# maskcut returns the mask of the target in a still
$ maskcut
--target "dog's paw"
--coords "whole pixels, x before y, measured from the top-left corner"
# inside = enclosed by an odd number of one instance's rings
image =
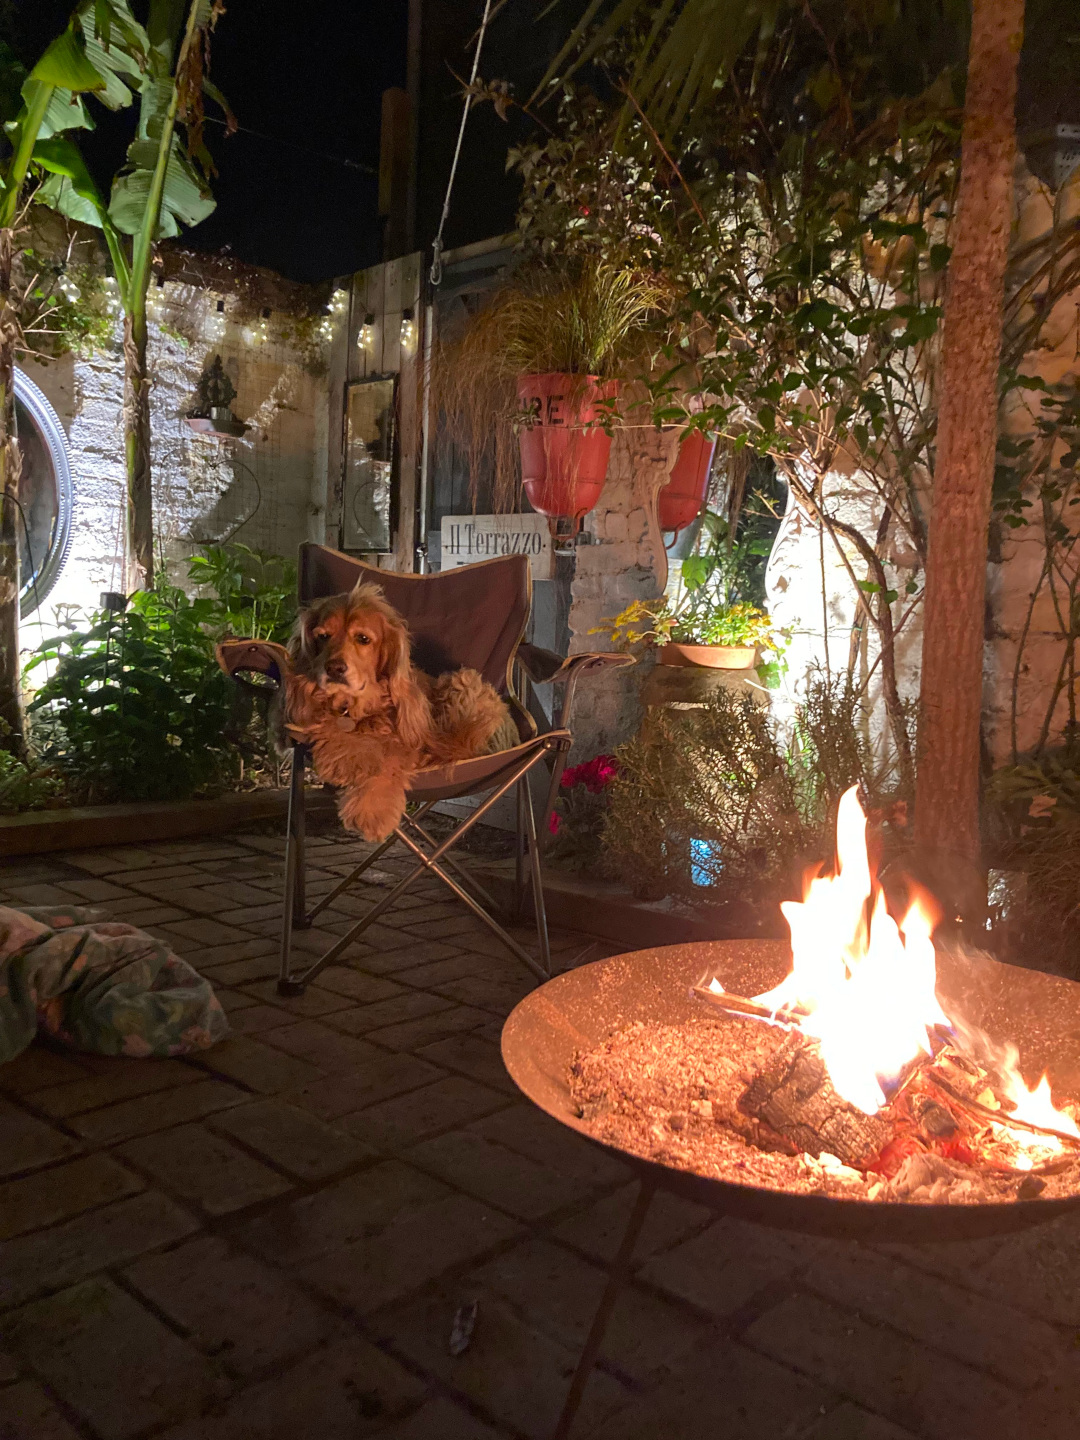
[[[360,787],[353,787],[346,790],[339,803],[339,815],[346,828],[358,831],[369,841],[381,842],[390,836],[400,822],[406,803],[405,791],[402,787],[389,784],[371,783]]]

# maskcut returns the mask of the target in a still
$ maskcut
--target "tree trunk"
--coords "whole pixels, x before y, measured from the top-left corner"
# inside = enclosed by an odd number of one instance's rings
[[[129,590],[152,587],[154,578],[153,527],[150,445],[150,384],[147,372],[147,330],[145,313],[136,310],[135,314],[126,316],[124,324],[125,391],[124,396],[125,450],[127,478],[127,586]]]
[[[979,774],[986,566],[997,429],[999,368],[1005,269],[1012,216],[1016,79],[1024,16],[1024,0],[974,0],[962,144],[962,165],[944,312],[938,438],[926,575],[916,803],[916,839],[923,848],[967,867],[979,857]]]
[[[11,303],[11,273],[15,234],[10,228],[0,229],[0,720],[3,724],[0,747],[22,755],[24,748],[24,726],[21,698],[19,623],[20,569],[18,493],[22,459],[16,436],[14,373],[19,324]]]

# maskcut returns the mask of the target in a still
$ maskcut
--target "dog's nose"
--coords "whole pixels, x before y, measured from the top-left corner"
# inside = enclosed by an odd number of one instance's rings
[[[338,658],[327,660],[325,671],[327,678],[333,681],[341,681],[345,679],[347,671],[347,667],[345,661]]]

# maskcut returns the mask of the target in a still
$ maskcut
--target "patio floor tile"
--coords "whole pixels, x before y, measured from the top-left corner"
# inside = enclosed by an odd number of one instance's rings
[[[291,1188],[288,1180],[200,1124],[192,1124],[157,1133],[129,1143],[118,1152],[130,1165],[156,1179],[168,1191],[184,1201],[196,1204],[209,1216],[223,1215],[283,1194]]]

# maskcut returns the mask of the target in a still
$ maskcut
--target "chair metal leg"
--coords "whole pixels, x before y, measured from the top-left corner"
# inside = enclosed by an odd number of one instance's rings
[[[546,846],[549,833],[548,824],[559,790],[569,751],[569,743],[564,741],[557,749],[550,775],[549,784],[543,811],[540,817],[541,846]]]
[[[425,869],[431,870],[488,925],[523,963],[542,980],[549,978],[536,963],[498,924],[475,899],[461,888],[438,863],[448,849],[460,841],[493,805],[515,785],[520,777],[542,760],[545,751],[539,749],[521,771],[492,792],[488,797],[430,856],[399,826],[394,835],[419,857],[419,864],[385,895],[340,939],[305,971],[289,982],[290,989],[281,989],[285,982],[279,980],[279,993],[299,995],[316,974],[335,960],[383,913],[408,889]]]
[[[623,1237],[610,1269],[608,1282],[596,1312],[551,1440],[567,1440],[582,1399],[590,1375],[597,1360],[617,1297],[628,1277],[635,1246],[657,1188],[655,1180],[648,1176],[642,1178],[638,1194]]]
[[[515,872],[513,918],[518,921],[522,917],[524,902],[524,866],[525,860],[524,797],[527,792],[525,788],[527,781],[519,782],[516,793],[515,862]]]
[[[531,794],[526,787],[523,791],[523,807],[526,829],[535,921],[540,952],[541,966],[549,977],[552,973],[550,946],[541,865],[541,857],[538,841]]]
[[[288,811],[280,958],[279,963],[278,992],[286,996],[301,993],[290,975],[292,929],[304,927],[305,871],[305,776],[307,752],[304,745],[294,745]]]

